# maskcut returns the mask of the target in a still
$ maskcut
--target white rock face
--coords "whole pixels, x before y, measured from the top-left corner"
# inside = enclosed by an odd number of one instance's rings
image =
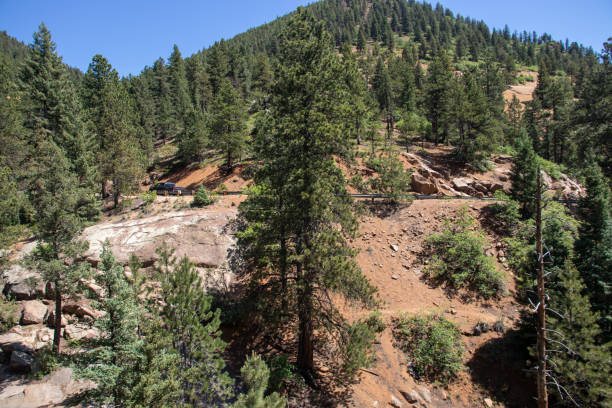
[[[23,307],[23,312],[21,322],[23,325],[38,324],[42,324],[47,313],[47,306],[41,302],[37,300],[33,300],[24,302]]]
[[[20,380],[9,383],[0,393],[0,406],[4,408],[28,408],[45,407],[62,403],[70,396],[87,388],[91,388],[94,385],[90,382],[80,380],[76,382],[72,377],[72,370],[67,367],[63,367],[52,373],[40,380],[24,384]]]
[[[233,232],[229,232],[231,220],[237,215],[237,210],[225,210],[221,212],[202,210],[186,210],[151,216],[135,220],[131,220],[98,224],[86,229],[83,234],[83,238],[89,241],[90,246],[85,255],[87,259],[94,263],[99,262],[103,244],[107,238],[110,242],[112,251],[119,262],[125,265],[132,254],[136,255],[144,265],[151,265],[158,257],[155,250],[165,243],[171,248],[176,248],[175,256],[180,257],[187,255],[197,266],[214,267],[221,267],[226,261],[229,248],[234,244]]]

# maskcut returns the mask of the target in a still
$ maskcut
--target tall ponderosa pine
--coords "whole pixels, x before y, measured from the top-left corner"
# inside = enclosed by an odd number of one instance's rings
[[[37,226],[36,236],[39,243],[32,256],[34,267],[40,271],[44,280],[53,284],[55,305],[53,346],[56,353],[60,352],[62,309],[62,296],[74,293],[80,280],[89,274],[88,263],[75,261],[87,247],[87,243],[82,242],[77,239],[83,227],[83,219],[78,215],[79,195],[77,177],[71,170],[71,166],[62,149],[50,140],[44,140],[36,145],[37,158],[34,166],[35,176],[30,191],[30,198],[35,211],[34,220]]]
[[[379,58],[377,63],[375,72],[372,83],[379,106],[381,112],[383,112],[387,123],[387,130],[388,134],[391,134],[393,127],[393,95],[391,85],[391,79],[387,68],[382,58]]]
[[[255,178],[262,193],[250,199],[240,208],[250,224],[240,240],[252,244],[250,254],[257,272],[253,276],[255,285],[261,284],[258,294],[260,302],[265,302],[285,316],[286,325],[297,318],[297,327],[293,327],[297,345],[297,366],[308,379],[314,373],[315,333],[346,328],[342,318],[329,299],[328,291],[338,292],[351,300],[372,304],[374,290],[353,260],[354,251],[346,245],[345,237],[353,235],[358,225],[351,211],[351,199],[347,196],[344,176],[334,163],[334,156],[344,156],[348,147],[343,133],[346,105],[350,99],[344,78],[344,69],[328,34],[305,9],[299,8],[282,32],[277,81],[272,93],[269,131],[263,149],[258,153],[263,165]],[[270,211],[260,212],[257,200],[268,201]]]
[[[579,208],[579,215],[583,222],[580,231],[580,238],[576,245],[578,257],[577,265],[581,272],[588,289],[589,296],[594,309],[601,314],[600,324],[608,341],[612,336],[612,195],[599,166],[594,162],[585,170],[585,183],[587,194],[581,200]]]
[[[530,140],[523,136],[518,142],[517,147],[517,154],[513,160],[511,177],[510,177],[512,185],[511,190],[512,197],[521,204],[523,218],[531,218],[535,213],[535,206],[534,199],[537,187],[537,157],[533,150],[532,145]]]
[[[552,343],[559,352],[550,354],[552,377],[564,388],[557,388],[553,385],[549,388],[552,392],[563,390],[559,393],[554,393],[558,400],[559,405],[571,406],[608,407],[612,406],[612,392],[609,386],[609,380],[612,373],[610,362],[612,351],[610,343],[602,344],[599,340],[601,330],[597,323],[597,314],[593,312],[587,296],[583,293],[585,288],[578,271],[571,263],[567,262],[559,278],[560,284],[551,296],[551,306],[558,314],[549,313],[548,324],[551,331],[549,335],[555,341],[560,343]]]
[[[69,77],[67,68],[56,53],[56,45],[51,39],[51,34],[44,24],[40,24],[39,31],[34,34],[34,41],[30,46],[29,56],[24,65],[21,78],[23,84],[28,107],[27,125],[34,133],[34,138],[51,138],[56,145],[63,149],[79,177],[84,177],[90,173],[93,159],[91,155],[81,115],[80,102],[74,85]],[[91,161],[83,162],[84,158]]]
[[[237,156],[241,155],[246,145],[246,109],[238,91],[232,85],[229,80],[223,79],[220,84],[220,88],[214,98],[210,110],[211,114],[209,124],[211,142],[216,149],[225,154],[227,167],[232,167]]]
[[[445,140],[448,133],[448,124],[445,119],[448,117],[449,103],[449,93],[452,76],[450,61],[446,54],[443,52],[434,58],[428,69],[426,79],[424,100],[426,109],[426,116],[432,125],[432,131],[435,144],[438,145],[440,134],[440,128],[443,132],[443,140]]]

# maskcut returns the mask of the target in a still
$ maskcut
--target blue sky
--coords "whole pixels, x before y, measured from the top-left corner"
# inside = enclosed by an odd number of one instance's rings
[[[56,0],[0,0],[0,29],[29,44],[40,22],[44,21],[51,31],[60,55],[70,65],[86,70],[93,55],[100,53],[106,57],[121,75],[138,74],[145,65],[150,65],[160,56],[167,58],[174,43],[178,45],[184,57],[205,48],[221,38],[229,38],[248,29],[272,20],[310,2],[302,0],[174,0],[125,1],[109,0],[103,2]],[[603,43],[612,33],[612,0],[516,0],[510,1],[472,0],[441,0],[441,4],[462,15],[485,21],[491,27],[502,27],[507,23],[512,30],[524,30],[550,33],[555,40],[568,38],[600,51]]]

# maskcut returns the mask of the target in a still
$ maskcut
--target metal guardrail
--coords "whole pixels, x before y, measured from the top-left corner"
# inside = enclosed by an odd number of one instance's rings
[[[442,200],[449,199],[475,200],[488,201],[499,201],[496,197],[482,197],[482,198],[470,196],[464,196],[458,195],[454,196],[442,195],[422,195],[406,194],[405,197],[410,197],[416,200],[431,200],[438,199]],[[389,199],[390,196],[382,194],[354,193],[348,194],[353,198],[380,199]],[[223,195],[249,195],[242,191],[223,191],[216,194]],[[579,200],[572,200],[552,199],[554,201],[565,204],[577,204]]]

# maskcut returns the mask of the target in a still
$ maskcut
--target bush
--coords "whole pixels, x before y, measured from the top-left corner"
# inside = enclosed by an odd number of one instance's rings
[[[445,382],[455,376],[462,367],[462,360],[463,348],[460,331],[453,323],[436,314],[421,316],[409,316],[403,314],[394,320],[393,335],[400,349],[405,352],[410,360],[413,373],[417,378],[423,376],[430,380],[439,380]]]
[[[19,307],[14,301],[10,300],[6,300],[0,296],[0,333],[4,332],[8,330],[14,326],[19,322]]]
[[[216,189],[215,191],[220,194],[222,194],[228,190],[227,186],[223,183],[221,183]]]
[[[149,208],[155,201],[157,197],[157,193],[156,191],[152,191],[150,192],[146,192],[141,195],[141,199],[143,200],[143,204],[145,208]]]
[[[455,288],[468,288],[477,292],[485,297],[497,296],[503,291],[503,283],[502,274],[496,269],[492,259],[485,254],[483,248],[488,244],[481,230],[470,230],[474,225],[474,219],[467,214],[467,210],[463,208],[456,223],[452,225],[448,219],[443,233],[430,235],[426,241],[426,249],[432,256],[432,260],[425,271],[426,275],[436,280],[446,281],[449,286]]]
[[[296,373],[296,369],[294,365],[289,362],[287,355],[283,354],[275,355],[268,359],[267,363],[270,368],[270,382],[269,387],[270,391],[280,391],[285,381],[293,382],[302,380],[302,377]]]
[[[557,180],[561,179],[562,175],[562,168],[557,164],[547,160],[539,156],[537,158],[540,168],[546,172],[552,179]]]
[[[531,75],[526,75],[525,78],[526,81],[530,82],[534,82],[535,80],[533,76]]]
[[[207,206],[213,203],[214,199],[212,198],[210,193],[202,186],[200,186],[194,195],[194,198],[192,204],[193,207],[202,207]]]
[[[521,218],[520,215],[520,206],[518,202],[510,199],[502,190],[495,191],[495,198],[500,201],[487,206],[487,209],[491,215],[490,220],[492,221],[494,230],[499,233],[509,236],[515,234],[519,226]]]
[[[347,327],[346,335],[347,341],[342,346],[341,352],[343,356],[342,372],[350,381],[354,378],[360,368],[369,366],[373,361],[372,347],[377,335],[385,329],[385,325],[380,314],[381,313],[374,313],[367,318],[359,320],[353,324]]]

